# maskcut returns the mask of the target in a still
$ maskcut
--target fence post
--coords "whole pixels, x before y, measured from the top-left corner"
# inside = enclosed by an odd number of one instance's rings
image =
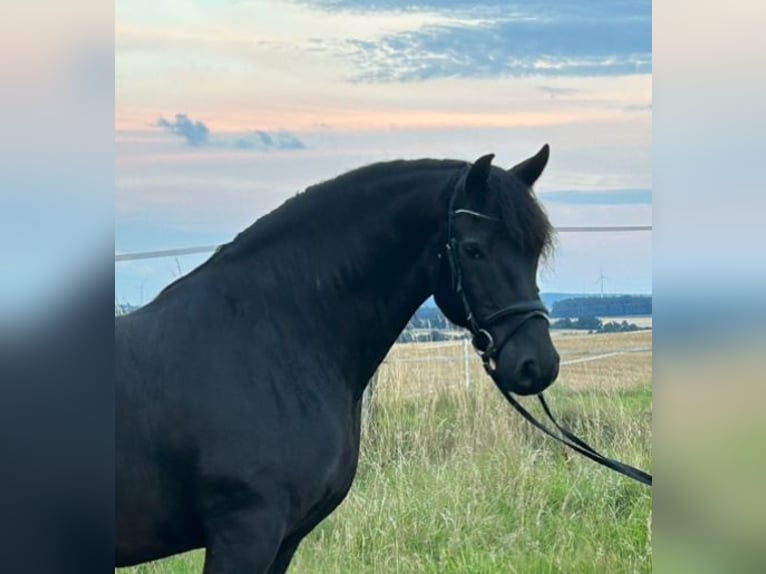
[[[463,361],[464,379],[464,383],[467,389],[471,386],[470,372],[469,367],[469,359],[468,340],[463,338]]]

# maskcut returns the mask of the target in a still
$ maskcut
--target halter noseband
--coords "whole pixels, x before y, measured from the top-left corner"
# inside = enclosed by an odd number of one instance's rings
[[[547,309],[540,300],[523,301],[509,305],[480,320],[474,314],[464,291],[457,242],[453,232],[453,220],[456,215],[464,214],[492,221],[499,221],[498,219],[484,214],[466,209],[455,209],[454,206],[458,192],[464,186],[465,176],[462,176],[455,186],[449,201],[446,252],[452,278],[453,288],[458,295],[463,305],[472,335],[472,343],[482,361],[485,370],[490,376],[496,371],[496,358],[498,353],[514,333],[528,320],[539,317],[549,320]],[[603,455],[564,427],[555,419],[544,398],[542,392],[538,393],[539,400],[546,414],[560,434],[555,433],[536,419],[512,396],[511,392],[497,384],[506,399],[525,419],[547,435],[597,463],[648,486],[652,486],[652,475],[629,465]],[[521,318],[498,344],[488,330],[501,319],[520,315]]]
[[[464,187],[465,177],[461,177],[460,181],[456,184],[450,198],[448,212],[447,239],[445,249],[452,279],[452,287],[461,300],[472,335],[472,344],[482,361],[485,371],[491,375],[495,372],[497,355],[505,344],[521,326],[529,320],[538,317],[548,320],[548,310],[539,299],[514,303],[500,309],[481,319],[477,318],[470,305],[463,286],[463,275],[458,252],[457,240],[454,235],[453,219],[456,215],[463,214],[495,222],[500,220],[485,214],[466,209],[455,209],[455,201],[460,189]],[[498,343],[489,330],[503,318],[521,316],[520,320],[511,328]]]

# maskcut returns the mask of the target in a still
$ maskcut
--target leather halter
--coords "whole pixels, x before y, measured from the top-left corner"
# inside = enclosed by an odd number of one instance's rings
[[[507,341],[526,321],[539,317],[549,321],[548,311],[539,299],[513,303],[483,318],[477,318],[473,312],[464,291],[457,241],[453,232],[453,220],[456,215],[464,214],[496,222],[500,219],[466,209],[455,209],[456,198],[465,181],[464,175],[454,187],[449,203],[446,251],[452,278],[452,287],[462,302],[472,336],[472,344],[481,358],[485,371],[491,376],[495,372],[497,355]],[[542,393],[538,393],[538,398],[546,414],[560,434],[556,434],[536,419],[518,402],[511,392],[503,388],[495,381],[507,401],[531,424],[552,438],[599,464],[651,487],[653,479],[651,474],[601,454],[560,424],[553,415]],[[496,343],[489,329],[500,320],[520,316],[520,320],[506,334],[500,342]]]
[[[533,318],[542,318],[549,322],[548,311],[540,299],[512,303],[483,318],[478,318],[471,308],[463,286],[463,275],[453,223],[455,216],[463,214],[496,222],[500,219],[466,209],[455,209],[456,198],[465,181],[462,177],[455,187],[450,198],[448,213],[447,239],[445,248],[452,279],[452,287],[461,300],[472,335],[472,344],[481,359],[486,372],[492,376],[496,368],[497,355],[505,344],[522,325]],[[490,330],[501,320],[512,317],[520,317],[517,321],[501,340],[496,342]]]

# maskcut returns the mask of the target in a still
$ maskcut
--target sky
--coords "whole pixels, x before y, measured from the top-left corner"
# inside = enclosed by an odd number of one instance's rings
[[[535,190],[555,226],[644,225],[652,224],[652,85],[651,2],[639,0],[536,0],[521,2],[310,0],[296,1],[244,0],[132,0],[115,6],[115,121],[116,145],[115,248],[118,254],[222,243],[300,190],[361,165],[393,159],[427,157],[472,160],[487,153],[496,153],[495,165],[509,167],[535,153],[545,142],[551,145],[551,159]],[[651,293],[651,232],[599,234],[559,233],[557,253],[540,271],[539,284],[543,291],[582,293],[604,291],[615,293]],[[115,263],[115,298],[118,303],[142,304],[150,301],[163,286],[207,259],[205,254]]]

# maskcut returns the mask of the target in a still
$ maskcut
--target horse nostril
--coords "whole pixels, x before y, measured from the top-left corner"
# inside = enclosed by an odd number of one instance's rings
[[[540,376],[540,370],[537,362],[531,359],[528,359],[521,364],[520,373],[523,378],[534,381],[538,380]]]

